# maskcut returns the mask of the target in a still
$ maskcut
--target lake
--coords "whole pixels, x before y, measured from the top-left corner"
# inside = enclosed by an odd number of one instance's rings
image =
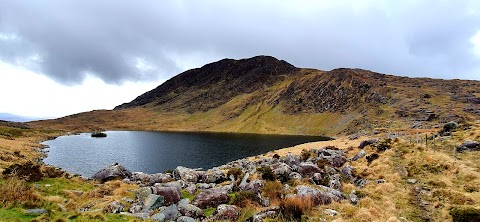
[[[157,173],[176,168],[178,166],[207,169],[225,164],[231,161],[268,152],[277,149],[314,141],[326,140],[328,138],[316,136],[298,136],[276,135],[221,133],[160,132],[135,131],[107,131],[107,138],[93,138],[89,133],[85,133],[77,135],[63,136],[41,143],[47,146],[48,155],[42,162],[51,165],[60,167],[69,172],[89,177],[104,167],[112,163],[117,162],[131,171],[141,171],[147,173]]]

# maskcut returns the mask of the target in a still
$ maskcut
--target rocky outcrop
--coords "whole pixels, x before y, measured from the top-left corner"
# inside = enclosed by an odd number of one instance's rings
[[[214,189],[209,189],[201,191],[200,193],[196,195],[193,201],[193,205],[200,207],[200,208],[217,207],[221,204],[225,204],[229,202],[230,198],[225,190],[217,188],[212,188]]]
[[[476,151],[480,150],[480,142],[468,140],[469,141],[466,141],[456,148],[457,152],[472,151]]]
[[[121,179],[130,178],[132,175],[132,173],[122,166],[117,163],[115,163],[101,170],[94,174],[91,178],[95,180],[99,180],[103,182],[104,182],[115,179]]]

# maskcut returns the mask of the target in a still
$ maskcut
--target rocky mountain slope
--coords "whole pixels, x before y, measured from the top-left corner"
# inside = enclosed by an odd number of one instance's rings
[[[369,132],[383,128],[429,128],[443,122],[454,121],[461,122],[480,118],[480,82],[463,80],[446,80],[423,78],[410,78],[382,74],[366,70],[341,68],[328,71],[298,68],[284,61],[268,56],[257,56],[252,58],[239,60],[225,59],[177,75],[151,91],[147,92],[130,102],[118,106],[112,111],[106,110],[77,114],[55,120],[34,122],[30,125],[71,130],[112,129],[163,130],[209,131],[292,134],[324,134],[328,135],[347,134],[360,131]]]

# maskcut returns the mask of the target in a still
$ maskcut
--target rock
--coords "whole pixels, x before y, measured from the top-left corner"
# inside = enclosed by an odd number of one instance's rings
[[[354,178],[353,173],[354,168],[349,165],[348,165],[344,167],[340,170],[340,172],[341,174],[345,180],[350,181]]]
[[[180,212],[178,210],[176,205],[174,204],[171,205],[167,207],[163,207],[159,209],[159,213],[164,214],[165,216],[165,220],[176,220],[181,216],[182,216]]]
[[[289,179],[294,180],[300,180],[302,178],[301,174],[300,174],[296,172],[293,172],[289,174]]]
[[[378,142],[378,139],[369,139],[371,140],[366,140],[361,142],[358,148],[361,149],[362,149],[367,146]]]
[[[456,148],[457,152],[472,151],[476,151],[480,150],[480,143],[476,141],[467,140],[462,144]]]
[[[319,185],[327,185],[329,180],[328,177],[328,175],[323,173],[314,173],[311,178],[311,182],[314,184]]]
[[[178,218],[177,221],[178,222],[195,222],[195,219],[191,217],[186,216],[182,216]]]
[[[175,204],[179,202],[181,198],[181,194],[176,187],[154,187],[154,190],[155,194],[160,195],[164,197],[164,205],[169,206],[167,205]]]
[[[135,191],[135,199],[142,204],[144,204],[144,200],[151,194],[153,193],[151,187],[142,187]]]
[[[178,193],[181,193],[181,188],[182,190],[183,185],[181,181],[172,181],[170,182],[164,183],[159,186],[155,186],[158,187],[162,186],[165,187],[173,187],[177,189]]]
[[[179,180],[183,180],[188,182],[192,182],[196,183],[198,180],[198,174],[195,170],[181,166],[179,166],[173,171],[173,175],[175,179]]]
[[[150,214],[149,212],[133,213],[121,212],[122,215],[126,215],[132,217],[138,218],[144,220],[146,220],[150,218]]]
[[[331,216],[335,216],[339,213],[338,212],[332,209],[326,209],[322,212],[326,215]]]
[[[459,124],[456,122],[452,122],[454,121],[446,123],[443,127],[443,131],[445,132],[449,132],[459,127]]]
[[[134,203],[136,204],[133,204],[129,207],[128,212],[133,213],[140,213],[142,210],[143,209],[143,205],[138,203]]]
[[[164,197],[160,195],[152,194],[151,194],[147,196],[144,201],[144,209],[151,210],[157,209],[158,208],[164,205],[165,201]]]
[[[216,207],[220,205],[221,204],[225,204],[229,202],[230,198],[228,195],[228,193],[224,190],[218,188],[214,188],[212,189],[204,190],[200,192],[200,193],[196,195],[193,201],[193,205],[197,206],[203,209],[205,208],[212,207]]]
[[[367,165],[369,165],[375,160],[379,158],[379,155],[377,153],[373,153],[373,154],[366,156],[367,161]]]
[[[148,174],[141,172],[133,172],[131,178],[129,178],[133,181],[138,181],[142,183],[142,184],[149,185],[153,185],[152,180],[152,176],[149,174]]]
[[[368,180],[360,178],[361,177],[356,177],[353,179],[353,183],[356,187],[361,188],[363,188],[368,181]]]
[[[187,203],[189,204],[180,204],[179,202],[178,208],[179,212],[184,216],[186,216],[201,220],[205,218],[204,212],[198,207],[194,205]]]
[[[186,190],[188,193],[193,195],[194,194],[197,192],[197,188],[195,184],[190,184],[190,185],[186,187]]]
[[[198,190],[199,189],[208,189],[213,188],[217,185],[214,183],[208,183],[210,184],[206,183],[197,183]]]
[[[241,191],[247,191],[257,193],[259,192],[260,188],[264,187],[264,184],[262,180],[260,180],[256,179],[248,183],[242,183],[238,186]]]
[[[359,138],[359,135],[357,134],[352,134],[347,137],[349,140],[355,140]]]
[[[280,213],[280,209],[277,205],[276,207],[273,207],[265,209],[255,214],[251,217],[246,220],[248,222],[261,222],[268,218],[277,218]]]
[[[230,205],[223,204],[219,205],[213,215],[213,219],[215,220],[222,221],[220,220],[232,221],[236,221],[238,218],[240,214],[240,210],[237,206],[231,205]]]
[[[330,178],[329,184],[328,184],[330,188],[341,191],[342,190],[341,177],[339,174],[333,174],[335,175],[331,175]]]
[[[123,200],[121,201],[123,201],[127,203],[133,203],[134,201],[134,199],[125,197],[121,199]]]
[[[349,199],[351,204],[353,205],[357,205],[359,200],[358,195],[357,197],[356,192],[357,191],[353,190],[352,191],[349,195]]]
[[[309,198],[312,200],[312,204],[315,206],[320,205],[329,204],[333,201],[332,200],[331,196],[327,194],[323,191],[315,188],[303,185],[300,185],[295,188],[296,192],[296,196],[303,198]]]
[[[111,202],[104,207],[103,210],[104,213],[119,213],[124,211],[125,205],[124,205],[121,203],[116,201],[112,201],[114,202]]]
[[[315,173],[323,173],[323,170],[319,168],[316,164],[309,162],[303,162],[298,165],[299,166],[297,170],[298,172],[299,173],[305,177],[309,177],[313,175]]]
[[[346,156],[344,152],[335,148],[336,149],[334,149],[327,147],[328,148],[323,148],[319,150],[318,151],[318,157],[320,158],[328,161],[330,165],[331,165],[334,167],[340,167],[346,162],[347,162]]]
[[[42,208],[37,208],[39,209],[28,209],[24,210],[24,214],[33,215],[38,215],[45,214],[47,211],[46,210]]]
[[[277,163],[272,165],[271,164],[272,171],[276,176],[278,178],[283,181],[287,181],[289,177],[289,175],[292,171],[292,168],[288,165],[285,163]]]
[[[153,221],[164,222],[166,221],[166,217],[165,214],[161,213],[156,213],[158,214],[154,214],[151,218]]]
[[[365,156],[366,154],[367,156],[367,152],[366,152],[362,149],[363,150],[359,150],[361,151],[359,152],[354,156],[349,159],[351,161],[356,161]]]
[[[130,178],[132,175],[132,173],[117,163],[115,163],[99,171],[92,176],[92,179],[97,180],[104,182],[111,180],[117,179],[121,179],[122,180],[126,178]]]
[[[336,169],[328,165],[325,165],[324,168],[325,173],[328,175],[333,175],[338,173]]]
[[[218,170],[208,170],[203,176],[201,181],[205,183],[220,183],[226,180],[227,179],[225,175],[222,171]]]
[[[328,196],[334,201],[339,202],[345,199],[346,199],[346,197],[343,193],[338,190],[328,187],[322,185],[318,185],[318,189],[325,193]]]
[[[290,153],[285,156],[284,163],[285,163],[289,166],[291,167],[297,165],[299,165],[301,161],[300,162],[300,157],[298,155],[290,154]]]
[[[417,183],[417,180],[415,179],[407,179],[407,182],[413,184]]]

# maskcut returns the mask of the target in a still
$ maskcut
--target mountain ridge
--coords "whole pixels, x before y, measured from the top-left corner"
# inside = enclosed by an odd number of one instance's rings
[[[43,121],[31,123],[49,127],[81,130],[83,127],[115,129],[200,131],[243,132],[256,133],[327,135],[348,134],[360,131],[372,131],[378,128],[398,127],[407,128],[432,127],[441,123],[451,121],[462,122],[480,118],[480,82],[469,80],[447,80],[424,78],[412,78],[382,74],[362,69],[340,68],[327,71],[312,69],[298,68],[285,61],[269,56],[257,56],[239,60],[225,59],[183,72],[150,91],[139,96],[131,102],[120,105],[111,111],[102,111],[79,114],[52,121]]]

